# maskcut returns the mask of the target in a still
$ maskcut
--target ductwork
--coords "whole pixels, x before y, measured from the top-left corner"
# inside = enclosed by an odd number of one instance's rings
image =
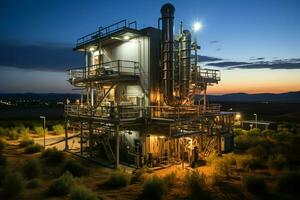
[[[162,23],[162,76],[163,80],[162,85],[162,89],[164,93],[165,103],[169,105],[171,105],[175,104],[174,85],[174,54],[173,50],[174,44],[174,35],[173,31],[174,25],[174,15],[175,9],[173,5],[168,3],[162,6],[161,11],[162,19],[161,17]]]

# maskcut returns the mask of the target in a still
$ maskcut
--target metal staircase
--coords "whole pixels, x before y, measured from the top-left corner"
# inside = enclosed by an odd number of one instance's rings
[[[215,148],[216,144],[216,138],[214,137],[210,137],[208,141],[203,152],[202,151],[202,156],[203,158],[207,157],[212,153]]]

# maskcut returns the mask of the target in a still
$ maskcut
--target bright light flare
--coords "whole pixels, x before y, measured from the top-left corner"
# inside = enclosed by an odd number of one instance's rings
[[[202,29],[203,27],[202,23],[200,22],[195,22],[193,26],[193,30],[196,32]]]
[[[127,35],[126,35],[122,38],[125,40],[129,40],[131,38]]]

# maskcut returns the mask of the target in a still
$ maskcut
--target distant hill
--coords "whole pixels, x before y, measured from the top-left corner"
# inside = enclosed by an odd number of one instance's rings
[[[244,93],[236,93],[220,95],[210,95],[208,96],[208,100],[212,101],[235,102],[289,102],[300,103],[300,91],[296,91],[298,92],[290,92],[277,94],[269,93],[250,94]]]
[[[78,94],[74,94],[56,93],[5,93],[1,94],[0,92],[0,100],[8,100],[12,101],[19,100],[26,100],[33,101],[31,100],[50,101],[56,101],[54,102],[64,101],[67,99],[73,100],[76,99],[80,98],[80,95]]]
[[[289,102],[300,103],[300,91],[297,92],[290,92],[277,94],[269,93],[250,94],[244,93],[236,93],[220,95],[208,95],[208,101],[238,102]],[[67,99],[74,100],[80,98],[80,94],[75,94],[53,93],[6,93],[4,94],[0,94],[0,100],[32,100],[49,101],[53,101],[57,102],[60,101],[64,101]],[[201,96],[197,96],[196,99],[201,98]]]

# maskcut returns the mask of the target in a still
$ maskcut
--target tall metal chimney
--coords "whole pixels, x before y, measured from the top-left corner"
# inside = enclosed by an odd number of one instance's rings
[[[175,9],[173,5],[168,3],[164,5],[163,5],[161,9],[162,21],[162,65],[163,79],[162,86],[164,94],[166,104],[171,105],[175,103],[174,86],[174,71],[173,52],[174,38],[173,40],[174,32],[173,34],[174,22],[174,15]]]

